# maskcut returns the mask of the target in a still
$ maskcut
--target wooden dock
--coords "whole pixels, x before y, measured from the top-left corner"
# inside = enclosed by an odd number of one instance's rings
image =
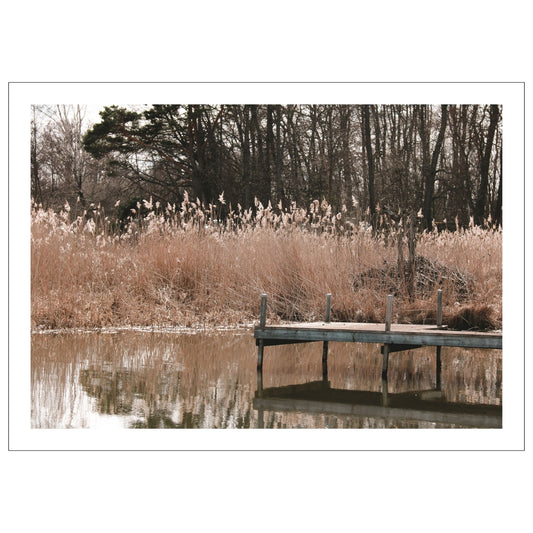
[[[255,340],[263,340],[263,346],[303,342],[330,341],[387,344],[408,349],[421,346],[444,346],[473,348],[502,349],[502,333],[486,332],[454,331],[432,325],[404,324],[396,324],[387,332],[382,324],[377,323],[313,322],[311,323],[294,323],[279,325],[256,327],[254,331]]]
[[[396,324],[391,323],[393,297],[389,295],[387,299],[386,320],[385,324],[369,323],[330,322],[331,294],[327,294],[325,320],[320,322],[304,323],[294,323],[266,326],[267,297],[264,293],[261,297],[260,323],[254,330],[254,335],[258,349],[257,370],[262,370],[264,346],[312,342],[323,342],[323,375],[327,378],[327,355],[329,342],[354,342],[382,344],[381,352],[383,356],[382,379],[387,377],[389,353],[412,349],[424,346],[435,346],[437,361],[437,380],[440,381],[440,351],[442,346],[490,349],[502,349],[502,332],[455,331],[449,330],[442,323],[442,294],[439,290],[437,300],[437,321],[436,325]]]

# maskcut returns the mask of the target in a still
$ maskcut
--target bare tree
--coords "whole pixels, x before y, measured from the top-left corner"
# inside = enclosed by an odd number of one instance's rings
[[[38,130],[36,113],[37,115],[36,107],[32,105],[31,135],[31,194],[36,203],[43,204],[43,199],[41,183],[41,177],[38,153]]]
[[[443,143],[447,120],[447,105],[441,105],[441,118],[438,136],[430,158],[430,129],[428,117],[428,105],[419,106],[419,133],[422,146],[422,164],[423,186],[423,210],[424,224],[426,228],[431,228],[433,217],[433,199],[437,166]]]
[[[476,224],[482,224],[483,220],[486,215],[489,175],[489,170],[490,166],[492,149],[497,125],[499,120],[499,105],[490,105],[490,121],[485,141],[485,135],[480,136],[481,141],[480,146],[480,184],[474,211],[474,220]]]
[[[365,149],[368,168],[368,194],[370,215],[373,227],[375,227],[376,223],[375,217],[376,209],[374,189],[374,160],[372,148],[372,143],[370,125],[370,105],[363,105],[362,108],[363,130],[364,147]]]

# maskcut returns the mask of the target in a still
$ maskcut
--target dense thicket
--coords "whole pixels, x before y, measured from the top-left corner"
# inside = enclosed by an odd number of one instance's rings
[[[40,131],[34,119],[32,130],[32,193],[37,202],[54,207],[79,199],[83,207],[100,203],[112,211],[115,201],[145,198],[170,204],[182,201],[184,192],[208,206],[223,194],[228,206],[253,207],[255,197],[264,205],[307,205],[312,201],[326,199],[335,211],[345,209],[346,216],[376,224],[384,215],[395,217],[400,213],[420,213],[426,228],[435,222],[467,225],[472,217],[477,225],[489,218],[498,225],[502,220],[502,109],[497,105],[181,105],[148,105],[142,110],[112,106],[101,110],[99,122],[84,132],[78,117],[69,121],[66,114]]]

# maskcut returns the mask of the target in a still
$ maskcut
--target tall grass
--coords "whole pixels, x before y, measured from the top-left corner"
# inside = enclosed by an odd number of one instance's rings
[[[332,292],[332,320],[383,321],[385,311],[385,291],[371,285],[354,289],[354,278],[369,269],[396,263],[397,241],[401,234],[390,228],[374,232],[367,225],[350,222],[345,211],[333,214],[328,203],[315,201],[307,208],[261,205],[257,200],[253,209],[230,208],[221,196],[216,204],[204,206],[185,197],[183,204],[163,206],[147,201],[133,209],[124,232],[115,231],[110,219],[96,206],[90,217],[84,212],[75,217],[67,203],[59,214],[32,204],[32,280],[32,325],[33,329],[80,328],[133,325],[186,326],[237,325],[255,320],[259,312],[260,292],[269,295],[269,321],[322,319],[326,292]],[[418,237],[417,252],[468,274],[474,281],[469,301],[461,303],[452,286],[445,289],[443,302],[446,316],[466,304],[488,306],[497,323],[501,322],[502,234],[500,229],[472,227],[456,232],[424,232]],[[412,300],[399,295],[395,303],[395,320],[407,322],[430,316],[433,311],[435,293]]]

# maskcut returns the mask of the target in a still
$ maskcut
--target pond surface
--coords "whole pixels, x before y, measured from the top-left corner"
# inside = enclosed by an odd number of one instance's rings
[[[441,386],[437,386],[435,347],[390,354],[388,382],[381,381],[381,356],[379,345],[330,343],[327,379],[322,374],[322,343],[266,347],[262,375],[256,372],[256,348],[252,332],[198,333],[155,333],[129,331],[108,333],[32,334],[32,378],[31,382],[32,428],[396,428],[501,427],[502,383],[501,351],[442,348]]]

